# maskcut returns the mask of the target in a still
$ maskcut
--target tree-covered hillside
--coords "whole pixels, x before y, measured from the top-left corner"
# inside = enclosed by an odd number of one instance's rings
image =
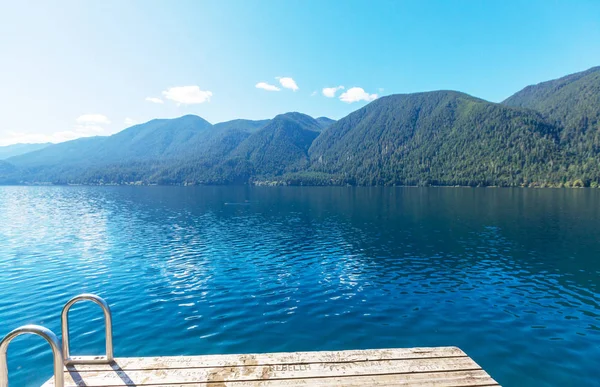
[[[17,171],[15,166],[5,161],[0,160],[0,184],[14,184],[18,182],[18,178],[15,175]]]
[[[10,158],[10,162],[39,179],[43,179],[46,175],[50,179],[37,181],[51,181],[64,174],[99,167],[113,163],[149,161],[162,160],[181,156],[183,152],[191,152],[202,137],[208,134],[211,124],[199,117],[190,115],[171,120],[165,119],[156,119],[143,124],[133,126],[111,136],[83,138],[49,146],[37,151]]]
[[[11,163],[4,168],[3,182],[18,181],[28,183],[83,184],[119,184],[132,183],[155,184],[219,184],[246,183],[255,178],[271,177],[308,168],[308,149],[321,130],[334,121],[323,117],[319,121],[300,113],[286,113],[269,120],[235,120],[212,125],[198,116],[186,116],[175,119],[153,120],[147,123],[133,126],[109,137],[85,138],[50,146],[42,150],[10,159]]]
[[[265,126],[254,132],[243,135],[232,129],[215,134],[219,141],[210,145],[214,149],[223,149],[222,154],[211,153],[210,157],[198,157],[170,165],[153,176],[157,181],[175,183],[175,182],[213,184],[246,183],[252,179],[277,176],[287,173],[307,169],[309,160],[308,155],[308,149],[321,130],[321,125],[312,117],[299,113],[285,113],[267,121]],[[225,150],[224,143],[231,145]]]
[[[336,121],[327,117],[319,117],[315,119],[322,129],[324,129],[326,128],[335,122],[337,122]]]
[[[256,130],[271,121],[236,120],[213,125],[198,116],[188,115],[174,119],[158,119],[130,127],[112,136],[84,138],[49,146],[42,150],[11,158],[10,162],[19,167],[19,180],[27,182],[80,183],[87,184],[137,182],[156,183],[158,178],[183,165],[191,163],[200,164],[208,160],[213,164],[223,161],[227,155]],[[180,182],[172,179],[164,182],[173,183]]]
[[[37,144],[17,144],[5,146],[0,146],[0,160],[4,160],[9,158],[42,149],[50,145],[50,143],[41,143]]]
[[[582,166],[565,154],[561,148],[558,128],[546,122],[539,113],[492,103],[453,91],[431,92],[383,97],[333,124],[315,141],[310,150],[312,170],[341,177],[350,184],[370,185],[381,184],[425,185],[491,185],[516,186],[524,184],[553,185],[578,179],[598,179],[598,171],[584,171]]]
[[[267,126],[247,139],[233,152],[232,158],[250,162],[253,167],[254,175],[279,175],[283,173],[305,169],[308,165],[308,150],[314,140],[320,133],[321,125],[312,117],[299,113],[289,113],[276,116]]]
[[[441,91],[381,97],[338,121],[322,117],[316,119],[300,113],[286,113],[269,120],[234,120],[213,125],[199,117],[190,115],[174,119],[161,119],[134,126],[108,137],[85,138],[49,146],[43,149],[12,157],[0,164],[0,183],[111,184],[293,184],[323,185],[340,184],[370,185],[571,186],[599,186],[600,179],[600,67],[526,88],[500,104],[492,103],[455,91]]]
[[[561,128],[561,141],[565,149],[579,160],[590,159],[589,162],[598,161],[600,150],[600,66],[585,71],[535,85],[528,86],[507,99],[502,104],[532,109],[543,114],[551,122]]]

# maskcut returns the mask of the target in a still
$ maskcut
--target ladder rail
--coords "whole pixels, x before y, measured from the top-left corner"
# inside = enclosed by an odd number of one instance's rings
[[[0,387],[8,387],[8,375],[7,354],[8,346],[13,339],[24,334],[32,334],[40,336],[48,342],[52,350],[54,361],[54,383],[56,387],[64,387],[64,360],[60,342],[56,335],[50,330],[42,326],[36,325],[26,325],[13,330],[4,337],[0,343]]]
[[[65,365],[78,364],[105,364],[110,363],[114,360],[113,345],[112,320],[112,316],[110,308],[106,301],[97,295],[91,294],[81,294],[68,301],[64,307],[61,314],[62,342],[62,349]],[[92,356],[72,357],[70,356],[69,333],[68,312],[73,305],[82,301],[91,301],[100,306],[104,313],[105,327],[105,336],[106,352],[105,356]]]

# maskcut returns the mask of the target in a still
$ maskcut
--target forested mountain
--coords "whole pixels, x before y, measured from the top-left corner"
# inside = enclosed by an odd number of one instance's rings
[[[320,122],[301,113],[286,113],[278,116],[271,120],[235,120],[212,125],[200,117],[189,115],[174,119],[159,119],[130,127],[112,136],[85,138],[57,144],[29,154],[10,158],[11,170],[7,170],[4,180],[10,175],[16,181],[91,184],[97,184],[137,182],[167,184],[196,183],[246,183],[252,176],[271,176],[308,167],[308,148],[319,132],[333,121],[323,117]]]
[[[41,149],[42,149],[52,144],[50,143],[43,143],[39,144],[17,144],[5,146],[0,146],[0,160],[4,160],[8,158],[20,155]]]
[[[271,120],[255,120],[257,121],[242,119],[238,119],[229,121],[215,124],[214,127],[215,131],[221,131],[236,130],[245,132],[252,133],[257,131],[266,125]]]
[[[526,88],[498,105],[455,91],[440,91],[382,97],[338,121],[322,117],[316,119],[300,113],[286,113],[269,120],[234,120],[213,125],[199,117],[190,115],[174,119],[159,119],[128,128],[112,136],[85,138],[49,146],[39,150],[12,157],[0,163],[0,183],[111,184],[300,184],[406,185],[597,186],[600,182],[600,67]]]
[[[37,151],[11,158],[11,162],[19,167],[34,168],[46,168],[56,166],[61,168],[70,167],[81,167],[95,166],[110,163],[160,159],[178,156],[184,147],[186,151],[193,147],[195,143],[199,142],[198,137],[207,134],[212,125],[200,117],[188,115],[175,119],[156,119],[143,124],[133,126],[111,136],[83,138],[53,145]]]
[[[321,130],[321,124],[311,117],[300,113],[285,113],[277,116],[271,120],[266,121],[266,125],[253,133],[247,133],[243,135],[235,129],[216,133],[215,138],[219,140],[217,145],[211,144],[212,149],[222,149],[221,154],[211,153],[209,157],[200,157],[170,166],[154,176],[160,182],[208,183],[212,184],[245,183],[254,178],[261,178],[278,176],[284,173],[302,170],[308,168],[308,149]],[[224,144],[230,145],[225,148]]]
[[[10,162],[18,168],[25,181],[65,183],[91,183],[96,172],[115,174],[124,178],[139,178],[147,175],[146,169],[154,168],[170,159],[184,157],[192,152],[203,137],[207,136],[212,125],[199,117],[190,115],[174,119],[158,119],[128,128],[114,135],[106,137],[89,137],[52,145],[40,150],[23,155],[10,158]],[[135,170],[136,174],[123,173],[128,170]]]
[[[335,122],[337,122],[336,121],[327,117],[317,117],[316,120],[323,130],[329,126]]]
[[[310,150],[313,170],[341,176],[351,184],[370,185],[394,184],[415,185],[512,185],[555,182],[561,175],[560,166],[566,162],[560,151],[557,128],[549,124],[537,113],[492,103],[453,91],[438,91],[434,92],[390,96],[381,98],[332,125],[315,141]]]
[[[573,74],[554,80],[527,87],[502,102],[507,105],[528,108],[541,112],[549,121],[561,128],[561,141],[567,151],[581,158],[597,158],[600,151],[600,66],[579,73]]]
[[[15,176],[16,171],[17,173],[16,167],[6,161],[0,160],[0,184],[13,184],[18,182],[18,176]]]
[[[277,116],[267,125],[253,136],[248,137],[232,154],[233,158],[250,162],[256,175],[279,175],[286,172],[291,172],[305,169],[308,165],[308,150],[314,140],[319,134],[322,126],[312,117],[299,113],[288,113]]]

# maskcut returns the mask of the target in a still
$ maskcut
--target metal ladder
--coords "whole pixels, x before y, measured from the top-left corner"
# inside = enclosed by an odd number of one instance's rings
[[[13,339],[24,334],[33,334],[43,337],[49,344],[52,350],[54,361],[54,381],[55,387],[64,387],[64,367],[68,365],[79,364],[107,364],[113,362],[112,319],[112,315],[109,307],[105,300],[94,294],[81,294],[68,301],[62,310],[61,317],[62,344],[56,335],[50,330],[42,326],[36,325],[26,325],[13,330],[0,341],[0,387],[8,387],[8,377],[7,354],[8,346]],[[106,353],[104,356],[85,356],[71,357],[69,343],[69,330],[68,313],[71,307],[81,301],[92,301],[101,307],[104,312]]]

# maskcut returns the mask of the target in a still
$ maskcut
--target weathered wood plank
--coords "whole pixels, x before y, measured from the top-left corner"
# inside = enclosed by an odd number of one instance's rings
[[[189,356],[167,357],[121,358],[115,360],[122,370],[136,370],[174,368],[188,368],[217,367],[237,365],[265,365],[336,362],[351,362],[372,360],[430,358],[447,357],[467,357],[465,353],[457,347],[437,347],[435,348],[418,348],[333,351],[297,352],[250,354]],[[110,365],[92,364],[90,365],[77,365],[77,371],[84,372],[98,370],[111,370]]]
[[[369,375],[312,379],[290,379],[254,381],[215,381],[204,383],[171,384],[158,380],[151,386],[181,387],[277,387],[320,386],[326,387],[337,386],[357,387],[372,386],[402,386],[435,387],[470,387],[499,386],[482,370],[477,371],[469,371],[437,373],[395,375]],[[135,386],[139,387],[148,386],[123,382],[119,387]],[[73,384],[69,382],[65,387],[90,386],[86,384]]]
[[[287,379],[312,379],[350,376],[373,375],[392,375],[416,373],[432,373],[448,371],[475,370],[480,370],[479,366],[469,357],[453,358],[392,360],[383,360],[360,362],[296,364],[292,365],[275,365],[271,366],[255,365],[209,368],[165,369],[152,370],[104,371],[93,371],[82,373],[69,372],[69,376],[77,384],[111,386],[126,384],[143,385],[159,382],[165,384],[181,384],[199,382],[259,381],[264,380]]]
[[[461,350],[455,347],[386,349],[376,350],[335,351],[230,355],[140,358],[120,358],[110,365],[73,365],[65,372],[66,387],[85,386],[122,387],[126,386],[211,387],[337,386],[433,386],[437,387],[482,386],[499,386],[494,380]],[[52,378],[43,387],[53,386]]]

